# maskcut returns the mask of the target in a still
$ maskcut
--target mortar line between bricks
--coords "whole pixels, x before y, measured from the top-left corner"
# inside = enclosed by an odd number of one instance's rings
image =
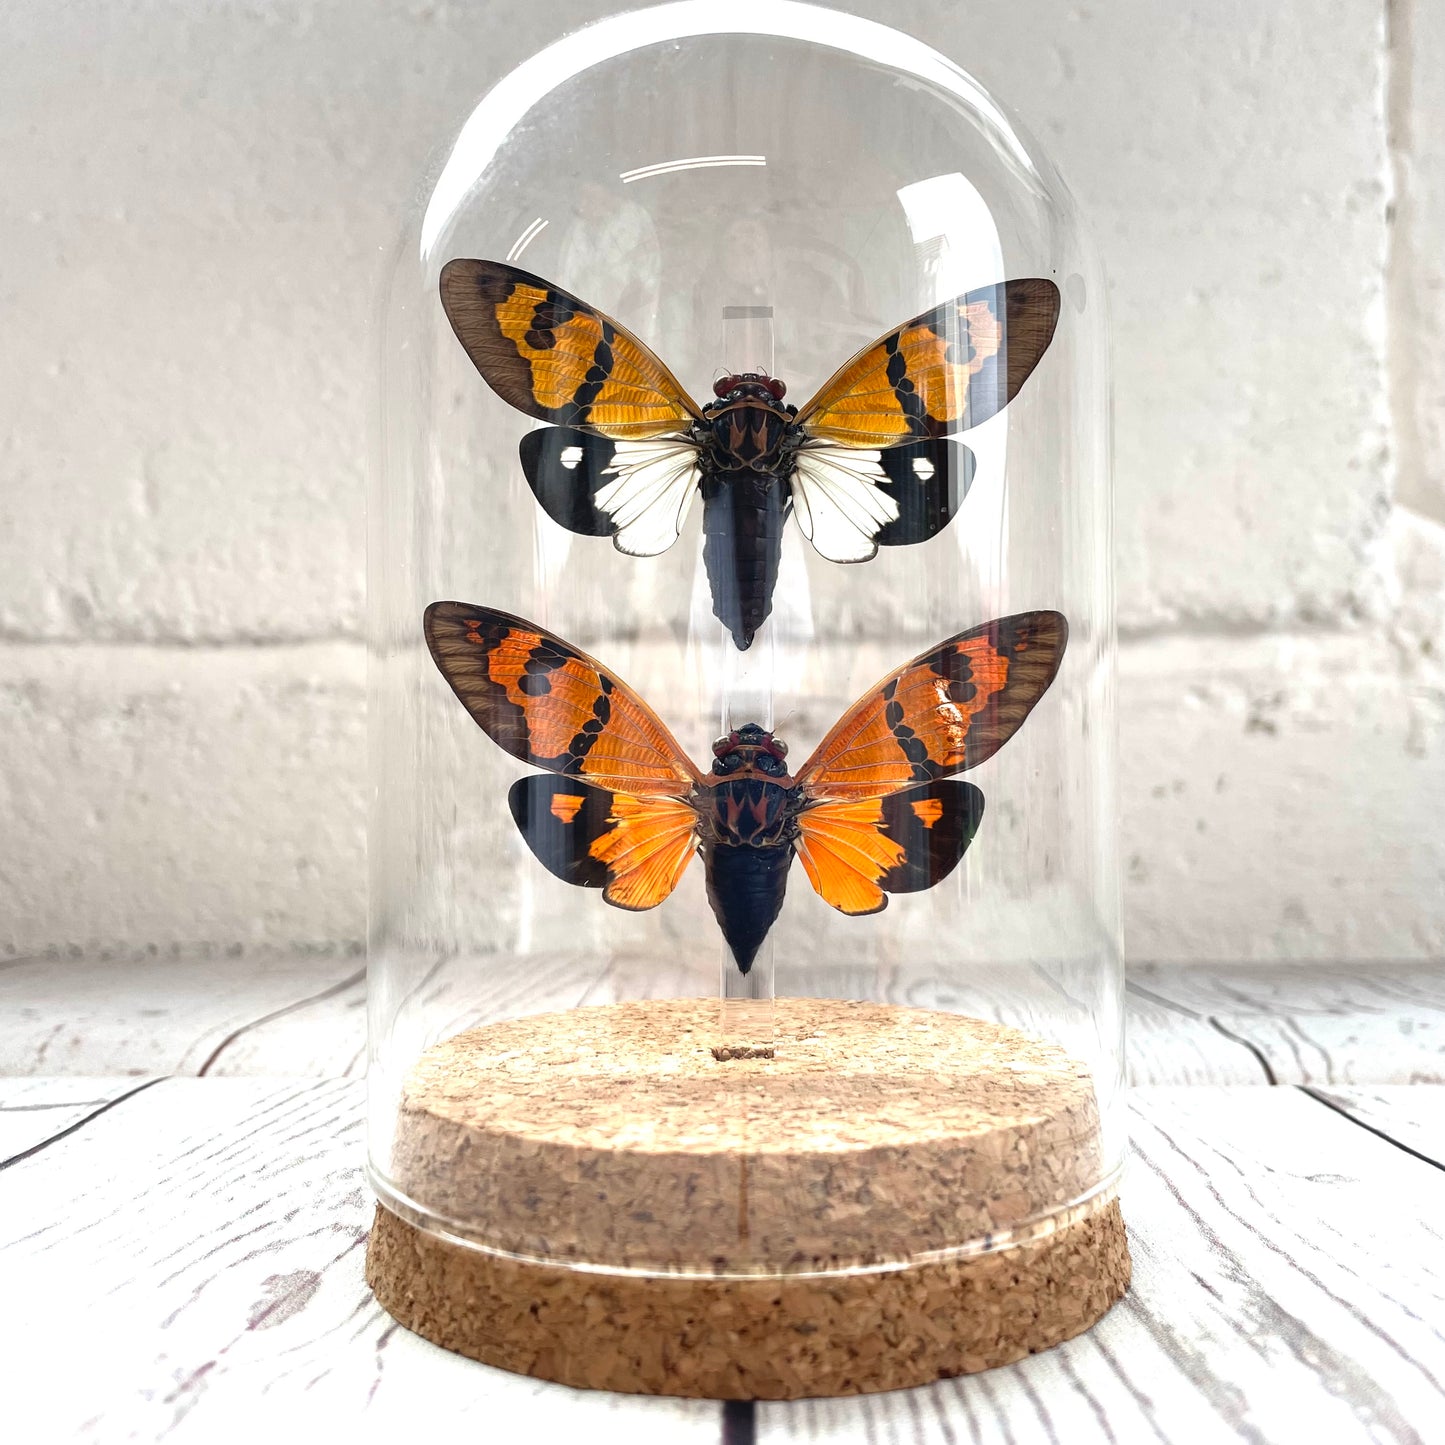
[[[1353,635],[1348,629],[1325,622],[1315,622],[1301,618],[1290,618],[1285,626],[1258,624],[1234,619],[1199,617],[1158,624],[1120,625],[1117,638],[1121,646],[1140,645],[1180,638],[1203,641],[1314,641],[1343,639]]]
[[[351,633],[326,633],[297,637],[238,636],[222,638],[109,637],[33,636],[0,631],[0,651],[12,649],[18,652],[65,651],[87,649],[154,653],[229,654],[272,654],[328,647],[365,650],[366,638]],[[1209,641],[1312,641],[1345,639],[1355,635],[1349,628],[1295,618],[1285,627],[1222,618],[1198,617],[1165,624],[1123,625],[1118,630],[1118,643],[1125,647],[1181,638]]]
[[[1393,502],[1445,522],[1414,482],[1423,475],[1425,447],[1419,430],[1420,355],[1418,337],[1418,279],[1415,261],[1415,211],[1411,164],[1415,145],[1413,118],[1414,17],[1417,0],[1382,0],[1384,43],[1382,49],[1383,116],[1385,131],[1385,232],[1383,266],[1385,398],[1390,439],[1389,469]]]
[[[361,649],[367,644],[361,635],[346,633],[326,633],[296,637],[237,636],[221,638],[180,638],[125,636],[106,637],[32,636],[0,630],[0,648],[20,651],[97,649],[132,650],[161,653],[174,652],[206,653],[241,652],[268,653],[340,646]]]

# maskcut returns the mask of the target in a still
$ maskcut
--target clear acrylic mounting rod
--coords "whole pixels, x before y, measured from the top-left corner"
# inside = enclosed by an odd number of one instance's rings
[[[747,975],[739,971],[729,949],[723,945],[721,960],[720,1041],[716,1053],[721,1056],[772,1056],[775,1034],[774,973],[774,943],[771,934],[761,946]]]
[[[728,374],[760,373],[772,376],[775,354],[773,308],[769,305],[739,305],[723,307],[723,365]]]
[[[747,975],[741,974],[726,943],[720,950],[720,1050],[746,1055],[773,1050],[775,974],[773,939],[771,933],[759,950]],[[726,628],[719,625],[719,647],[721,659],[720,722],[723,734],[745,722],[755,722],[766,728],[773,727],[776,666],[775,628],[767,623],[747,652],[738,652]],[[773,307],[766,305],[723,306],[721,361],[729,374],[760,372],[771,376],[774,363]]]

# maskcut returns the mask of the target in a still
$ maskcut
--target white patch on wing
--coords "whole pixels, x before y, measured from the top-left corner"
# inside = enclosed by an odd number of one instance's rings
[[[877,485],[885,479],[878,450],[856,449],[813,441],[805,444],[796,454],[792,485],[794,508],[801,530],[821,556],[836,562],[852,562],[870,559],[877,553],[876,532],[898,518],[898,503]]]
[[[603,474],[615,478],[595,493],[594,504],[609,515],[617,529],[613,540],[618,549],[632,556],[655,556],[667,550],[680,534],[699,483],[698,447],[693,441],[675,435],[639,441],[620,441],[615,444],[615,455]]]

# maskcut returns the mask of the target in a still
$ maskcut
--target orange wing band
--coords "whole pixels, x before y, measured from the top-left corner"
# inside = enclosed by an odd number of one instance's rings
[[[997,620],[959,635],[893,672],[853,707],[820,744],[798,775],[811,798],[826,800],[883,796],[902,788],[945,777],[981,763],[1014,734],[1057,674],[1067,640],[1067,621],[1057,612],[1034,612]]]
[[[586,429],[619,440],[648,438],[686,430],[698,416],[698,408],[660,360],[630,332],[584,302],[544,280],[503,263],[458,258],[444,266],[439,284],[443,305],[455,333],[484,379],[506,402],[539,419]]]
[[[852,802],[829,804],[806,810],[799,818],[798,856],[815,890],[828,904],[848,915],[863,915],[878,912],[887,905],[887,897],[877,881],[903,861],[903,848],[880,831],[883,804],[878,797]]]
[[[603,894],[607,902],[628,910],[645,910],[657,906],[673,891],[694,854],[696,813],[687,804],[666,799],[635,797],[618,793],[613,797],[612,828],[593,843],[590,855],[607,866],[612,876]]]
[[[801,411],[798,419],[809,435],[849,447],[886,447],[913,438],[935,438],[977,425],[1002,409],[1022,387],[1053,338],[1060,307],[1058,288],[1046,278],[1026,278],[975,290],[923,313],[856,354]]]
[[[433,660],[472,717],[499,746],[518,759],[559,775],[576,777],[608,790],[650,796],[685,797],[700,778],[695,768],[654,712],[629,688],[592,659],[537,625],[492,609],[447,600],[428,607],[423,625]]]

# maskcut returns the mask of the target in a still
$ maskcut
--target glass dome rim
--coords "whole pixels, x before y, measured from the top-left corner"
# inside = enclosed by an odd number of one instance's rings
[[[451,138],[440,147],[405,221],[396,251],[398,262],[410,252],[423,271],[439,267],[453,226],[507,139],[546,98],[600,65],[669,41],[732,36],[796,40],[901,72],[967,108],[979,126],[1001,142],[1015,164],[1031,175],[1052,203],[1064,210],[1087,252],[1095,249],[1068,187],[1034,134],[968,70],[917,36],[887,23],[801,0],[734,0],[724,8],[708,0],[666,0],[660,4],[619,11],[565,32],[513,67],[479,97]],[[863,47],[865,38],[881,44],[882,50]]]

